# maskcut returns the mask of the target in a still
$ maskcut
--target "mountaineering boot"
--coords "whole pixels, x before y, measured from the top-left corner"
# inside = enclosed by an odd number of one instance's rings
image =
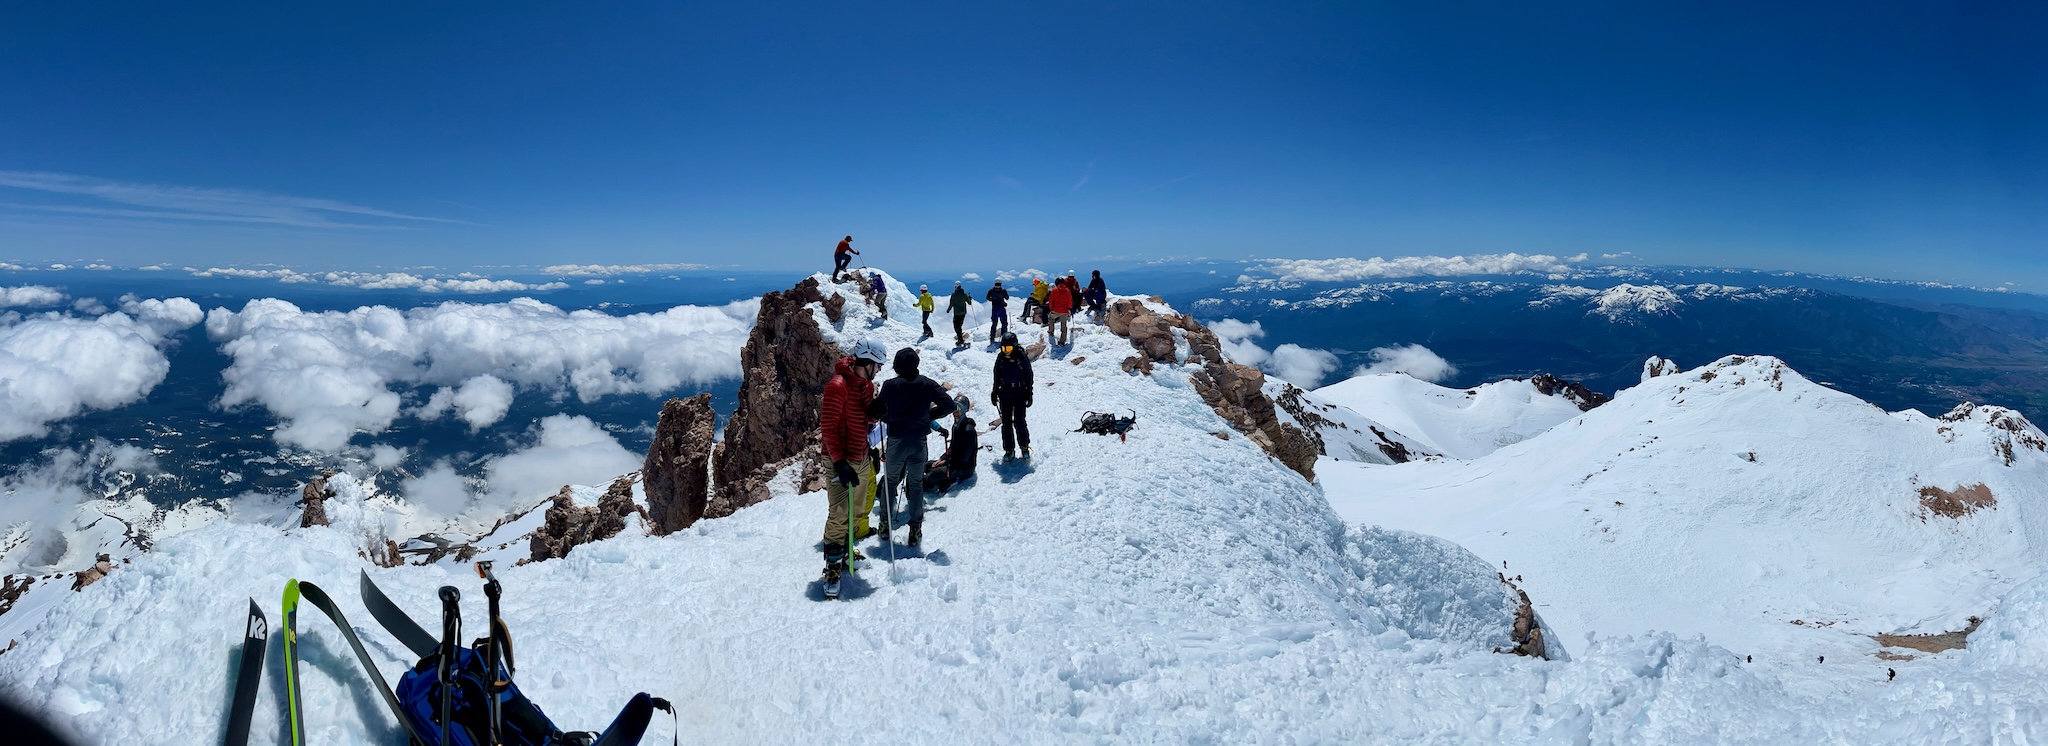
[[[910,525],[909,533],[906,544],[911,547],[918,547],[921,543],[921,524],[914,523]]]
[[[1032,454],[1029,446],[1027,445],[1021,447],[1022,453],[1021,455],[1023,459],[1027,460],[1031,459]]]
[[[1015,459],[1015,452],[1010,450],[1005,450],[1002,459],[1003,463],[1012,463]]]
[[[826,565],[821,579],[823,595],[827,598],[835,599],[839,597],[841,586],[841,578],[844,573],[845,567],[843,563],[834,562]]]

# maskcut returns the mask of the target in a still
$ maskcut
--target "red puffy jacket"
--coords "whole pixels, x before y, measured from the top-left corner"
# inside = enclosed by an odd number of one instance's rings
[[[820,408],[820,430],[822,451],[828,460],[864,461],[868,453],[868,434],[872,421],[865,412],[873,396],[873,383],[853,370],[854,357],[843,357],[835,363],[835,375],[825,387]]]
[[[1054,285],[1050,292],[1048,300],[1051,311],[1056,314],[1070,314],[1073,306],[1073,298],[1068,286],[1063,281]]]

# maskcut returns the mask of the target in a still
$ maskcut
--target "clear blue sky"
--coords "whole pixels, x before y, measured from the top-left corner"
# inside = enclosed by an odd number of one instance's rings
[[[1514,252],[1627,253],[1654,263],[1711,264],[2048,287],[2048,13],[2019,4],[1759,3],[1018,3],[1001,10],[984,3],[6,3],[0,21],[0,259],[244,265],[268,260],[305,268],[699,261],[759,268],[818,267],[845,233],[880,266],[975,269],[1119,256],[1311,257]]]

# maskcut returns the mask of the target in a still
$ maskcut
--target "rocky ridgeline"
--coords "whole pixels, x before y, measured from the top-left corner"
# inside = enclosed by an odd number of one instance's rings
[[[762,297],[756,322],[741,353],[743,377],[735,412],[728,421],[724,438],[713,457],[713,490],[703,517],[720,517],[768,499],[767,483],[781,470],[801,458],[815,459],[818,423],[817,402],[833,373],[833,364],[844,354],[836,345],[826,342],[810,305],[817,303],[830,323],[840,322],[845,298],[836,294],[828,299],[820,291],[816,278],[807,278],[788,291],[770,292]],[[815,465],[807,465],[806,472],[816,472]]]
[[[715,421],[709,394],[700,394],[686,399],[671,399],[664,403],[659,416],[654,437],[643,464],[641,485],[646,501],[650,529],[655,533],[664,535],[690,526],[705,515],[710,497],[710,469]]]

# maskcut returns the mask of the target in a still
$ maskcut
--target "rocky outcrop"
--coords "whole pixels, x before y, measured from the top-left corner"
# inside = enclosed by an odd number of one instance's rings
[[[300,527],[325,526],[330,524],[324,505],[325,501],[336,496],[336,492],[328,486],[327,479],[335,475],[331,470],[311,480],[305,485],[302,491],[303,506]]]
[[[768,293],[762,297],[755,325],[742,352],[743,380],[736,409],[726,426],[724,439],[714,454],[714,490],[701,516],[720,517],[768,499],[767,484],[783,467],[817,451],[818,401],[837,361],[844,353],[835,345],[826,342],[808,304],[821,303],[829,320],[836,324],[845,298],[836,294],[828,301],[821,293],[815,278],[808,278],[789,290]]]
[[[1511,634],[1511,638],[1517,645],[1510,651],[1517,655],[1548,659],[1543,631],[1535,616],[1532,603],[1527,593],[1503,577],[1502,581],[1512,589],[1519,599]]]
[[[1669,375],[1675,375],[1683,372],[1679,365],[1674,361],[1658,356],[1652,356],[1645,361],[1642,373],[1641,380],[1646,382],[1653,378]]]
[[[1581,412],[1589,411],[1611,401],[1611,397],[1591,390],[1579,383],[1565,380],[1549,374],[1539,374],[1529,380],[1543,395],[1559,396],[1575,404]],[[1646,376],[1649,375],[1646,365]]]
[[[712,454],[715,417],[708,394],[700,394],[687,399],[673,398],[664,403],[642,470],[642,488],[647,504],[650,527],[655,534],[663,535],[688,527],[704,515],[710,495],[709,462]]]
[[[102,553],[97,555],[95,564],[91,567],[73,574],[73,581],[71,589],[76,592],[106,577],[114,567],[110,555]]]
[[[1124,299],[1112,304],[1103,320],[1112,332],[1129,338],[1140,354],[1123,362],[1125,372],[1150,372],[1154,363],[1200,365],[1189,379],[1199,395],[1226,421],[1280,462],[1313,481],[1315,461],[1323,447],[1313,436],[1279,418],[1274,400],[1264,393],[1265,376],[1259,370],[1225,359],[1219,339],[1211,330],[1183,314],[1161,314],[1136,299]],[[1186,360],[1178,359],[1182,343],[1189,350]]]
[[[613,537],[624,529],[626,516],[642,512],[632,499],[633,474],[616,479],[593,507],[576,506],[570,487],[565,486],[554,496],[545,516],[545,525],[533,533],[530,542],[530,562],[564,557],[577,546]]]
[[[2021,449],[2048,453],[2048,436],[2030,422],[2024,415],[2004,407],[1976,405],[1965,401],[1937,419],[1945,424],[1938,432],[1949,433],[1955,424],[1970,421],[1979,422],[1993,430],[1992,447],[2006,466],[2013,466]]]

